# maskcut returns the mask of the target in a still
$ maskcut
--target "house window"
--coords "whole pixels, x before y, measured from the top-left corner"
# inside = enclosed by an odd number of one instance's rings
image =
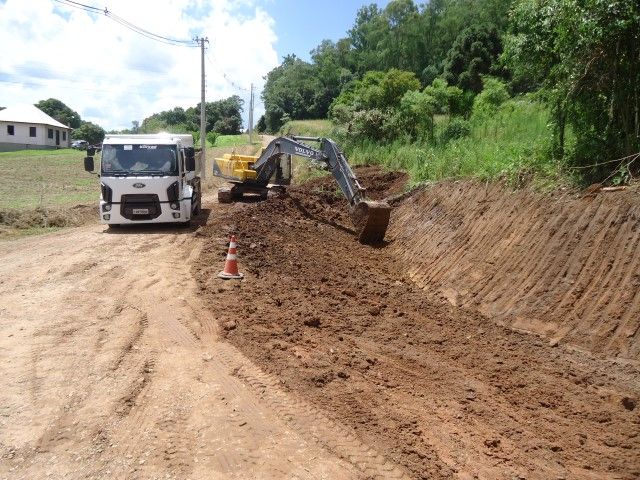
[[[48,129],[48,137],[49,139],[53,139],[53,129]]]
[[[7,134],[9,135],[13,135],[15,134],[14,125],[7,125]]]
[[[36,137],[36,127],[29,127],[29,136],[32,137]]]
[[[62,134],[62,140],[65,141],[66,141],[66,131],[63,131]]]

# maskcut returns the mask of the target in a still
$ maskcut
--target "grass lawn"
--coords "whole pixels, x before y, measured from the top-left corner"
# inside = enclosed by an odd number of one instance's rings
[[[84,152],[71,149],[59,150],[29,150],[14,152],[0,152],[0,209],[30,209],[42,207],[73,205],[84,203],[97,202],[99,195],[99,182],[96,177],[84,171],[83,164]]]
[[[215,145],[213,147],[217,148],[224,147],[233,147],[245,145],[251,144],[250,143],[248,134],[240,134],[238,135],[219,135],[216,139]],[[261,143],[260,134],[254,133],[253,138],[253,143],[259,144]]]
[[[283,135],[315,136],[322,137],[331,137],[333,125],[329,120],[323,119],[316,120],[293,120],[286,123],[281,127],[280,132]]]

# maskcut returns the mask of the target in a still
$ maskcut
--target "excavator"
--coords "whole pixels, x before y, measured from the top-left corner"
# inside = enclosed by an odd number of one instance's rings
[[[342,152],[334,141],[328,138],[297,136],[288,137],[282,136],[271,141],[259,156],[226,154],[221,158],[214,158],[213,175],[225,179],[230,183],[218,189],[218,202],[229,203],[242,198],[245,193],[257,194],[265,200],[271,192],[283,193],[291,181],[291,159],[293,155],[303,157],[319,164],[331,172],[349,203],[351,216],[359,241],[364,244],[374,245],[382,243],[388,226],[391,208],[387,202],[366,200],[366,189],[361,186]],[[318,148],[311,146],[309,142],[319,144]]]

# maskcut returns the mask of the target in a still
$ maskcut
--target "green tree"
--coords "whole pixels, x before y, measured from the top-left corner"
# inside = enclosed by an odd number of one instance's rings
[[[435,104],[435,113],[441,114],[462,115],[466,114],[469,108],[464,93],[460,88],[453,86],[449,86],[446,81],[440,78],[435,78],[432,83],[422,91],[434,98]]]
[[[207,132],[214,131],[219,134],[232,135],[241,133],[242,127],[242,113],[244,101],[238,95],[234,95],[225,99],[206,103],[206,128]],[[195,108],[194,112],[198,120],[197,125],[199,125],[200,111],[200,103]]]
[[[262,115],[259,119],[255,127],[256,131],[260,133],[263,133],[267,131],[266,121],[265,119],[265,115]]]
[[[174,107],[173,109],[156,113],[144,119],[141,125],[133,125],[142,133],[157,133],[163,131],[178,133],[190,132],[199,130],[200,122],[200,103],[194,107],[190,107],[185,110],[181,107]],[[235,95],[224,99],[206,103],[206,132],[215,131],[220,134],[239,134],[242,128],[242,116],[241,116],[243,101],[239,96]]]
[[[46,100],[42,100],[35,104],[35,106],[56,120],[74,129],[81,126],[81,116],[61,101],[53,98],[50,98]]]
[[[395,117],[399,119],[399,124],[403,130],[394,133],[399,136],[403,133],[407,134],[413,139],[419,138],[432,139],[434,130],[434,115],[437,110],[437,100],[429,93],[412,90],[406,92],[401,99],[399,108]]]
[[[501,73],[501,68],[498,61],[499,57],[502,52],[502,44],[496,28],[482,25],[467,28],[458,35],[447,55],[444,65],[444,71],[443,76],[449,84],[457,86],[464,90],[468,90],[478,93],[482,90],[482,75],[495,75]]]
[[[283,118],[286,113],[291,119],[321,118],[326,115],[328,105],[318,93],[324,89],[324,85],[318,77],[316,68],[312,64],[305,62],[293,55],[287,55],[281,65],[272,70],[268,73],[262,95],[265,107],[265,120],[268,132],[276,132],[283,124]]]
[[[343,87],[355,77],[346,66],[348,62],[345,52],[340,49],[337,44],[329,40],[323,40],[320,45],[311,51],[311,56],[316,76],[322,84],[322,88],[316,92],[314,103],[319,117],[326,117],[330,104],[338,95]]]
[[[105,130],[101,127],[91,122],[83,121],[80,126],[72,131],[71,138],[73,140],[85,140],[91,144],[97,144],[102,142],[104,138],[105,134]]]
[[[512,33],[505,42],[506,57],[517,81],[525,78],[529,84],[542,86],[554,114],[555,138],[555,154],[560,157],[564,152],[566,123],[572,126],[577,141],[574,161],[585,164],[600,160],[625,156],[640,151],[640,4],[637,0],[521,0],[515,9]]]
[[[403,95],[408,91],[420,89],[420,83],[416,76],[413,72],[392,69],[386,72],[370,71],[365,74],[362,79],[353,82],[344,88],[331,107],[332,111],[339,105],[346,105],[354,110],[373,109],[386,109],[398,106]]]

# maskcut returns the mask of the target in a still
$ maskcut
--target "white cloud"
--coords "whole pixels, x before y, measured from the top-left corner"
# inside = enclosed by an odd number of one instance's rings
[[[157,42],[135,33],[102,14],[93,14],[50,0],[7,0],[0,4],[0,43],[3,47],[0,68],[0,106],[7,106],[18,103],[32,103],[52,97],[60,99],[87,120],[95,122],[107,129],[130,127],[132,120],[141,120],[153,113],[179,106],[195,106],[200,100],[200,48],[176,47]],[[187,39],[202,35],[210,38],[205,65],[207,84],[207,102],[238,94],[248,102],[250,84],[254,83],[257,102],[264,82],[263,77],[278,64],[273,19],[252,0],[166,0],[162,2],[151,0],[108,0],[109,11],[145,30],[172,38]],[[81,3],[105,8],[94,0],[86,0]],[[255,117],[259,118],[264,108],[257,103]]]

